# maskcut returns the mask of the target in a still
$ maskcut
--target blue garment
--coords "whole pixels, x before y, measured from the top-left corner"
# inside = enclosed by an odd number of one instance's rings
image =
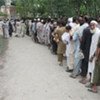
[[[74,46],[74,69],[72,74],[75,76],[79,75],[80,73],[80,69],[82,60],[79,58],[80,44],[80,39],[78,34],[77,31],[76,31],[73,36]]]

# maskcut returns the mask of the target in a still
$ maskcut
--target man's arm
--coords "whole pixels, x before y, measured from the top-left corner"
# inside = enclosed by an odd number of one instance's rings
[[[87,34],[86,30],[86,28],[83,32],[83,36],[82,37],[80,49],[83,51],[85,49],[86,37],[86,32]]]

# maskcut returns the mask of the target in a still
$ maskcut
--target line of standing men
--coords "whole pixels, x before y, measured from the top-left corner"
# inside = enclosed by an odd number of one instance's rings
[[[99,69],[100,65],[100,61],[99,57],[100,53],[99,49],[97,50],[95,49],[99,48],[99,42],[98,42],[100,38],[100,21],[98,18],[98,22],[95,20],[86,16],[82,16],[74,18],[69,18],[67,21],[63,19],[55,20],[52,22],[50,19],[45,21],[46,20],[41,20],[39,19],[32,21],[32,39],[36,42],[38,43],[47,45],[49,47],[53,54],[57,54],[58,58],[58,64],[61,66],[63,66],[63,61],[65,56],[66,58],[66,71],[71,73],[70,77],[73,78],[77,78],[77,76],[81,75],[81,79],[79,82],[87,85],[85,86],[89,88],[88,90],[95,93],[97,92],[97,86],[100,81],[100,73],[100,69]],[[98,63],[95,62],[99,61],[98,62]],[[95,66],[99,66],[99,67],[97,67]],[[98,50],[98,53],[97,52]],[[98,55],[98,58],[97,56]]]
[[[98,76],[99,69],[98,70],[96,74],[93,74],[96,72],[94,72],[96,64],[96,58],[98,59],[100,59],[95,56],[94,56],[96,52],[97,46],[100,36],[100,29],[98,28],[100,24],[96,21],[92,19],[92,20],[86,16],[82,17],[81,17],[71,20],[73,19],[68,19],[68,22],[66,26],[65,26],[63,21],[60,22],[59,27],[56,31],[55,34],[55,41],[57,42],[58,46],[57,52],[58,56],[58,61],[60,66],[64,65],[63,64],[63,58],[64,54],[66,55],[67,65],[66,71],[71,73],[70,77],[75,78],[80,75],[81,75],[81,80],[79,82],[87,85],[85,86],[90,88],[88,90],[95,93],[97,92],[97,88],[96,86],[100,81],[100,72]],[[95,84],[96,84],[94,88],[94,84],[93,80],[96,80],[93,78],[95,78],[97,79]],[[98,65],[100,68],[100,63],[98,63]],[[100,53],[98,53],[98,57],[100,54]],[[100,60],[97,61],[100,62]]]
[[[68,18],[67,22],[65,19],[54,20],[48,19],[45,20],[41,19],[34,19],[33,21],[29,20],[26,21],[22,20],[18,20],[14,22],[12,21],[5,20],[2,25],[3,33],[4,38],[9,38],[9,36],[11,37],[13,32],[15,32],[15,36],[18,37],[24,37],[25,35],[26,34],[32,37],[32,40],[35,40],[33,41],[40,44],[44,44],[48,46],[53,54],[57,54],[58,58],[58,64],[61,66],[63,66],[63,61],[65,56],[66,58],[66,71],[71,73],[70,77],[73,78],[77,78],[77,76],[81,75],[81,79],[79,82],[87,85],[85,86],[89,88],[88,90],[92,92],[97,93],[97,87],[100,82],[100,20],[99,18],[97,23],[97,21],[92,19],[87,16],[79,16],[81,17],[72,18]]]

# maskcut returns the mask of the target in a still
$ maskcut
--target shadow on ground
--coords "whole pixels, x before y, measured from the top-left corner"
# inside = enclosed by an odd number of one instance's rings
[[[8,40],[6,39],[4,39],[0,34],[0,70],[4,68],[3,61],[4,63],[4,56],[5,52],[7,49],[8,44]]]
[[[8,45],[8,40],[3,38],[0,34],[0,100],[5,100],[6,95],[5,97],[6,94],[5,93],[5,89],[3,89],[3,82],[4,84],[3,79],[4,75],[3,74],[4,65],[5,57],[5,53],[7,49]]]

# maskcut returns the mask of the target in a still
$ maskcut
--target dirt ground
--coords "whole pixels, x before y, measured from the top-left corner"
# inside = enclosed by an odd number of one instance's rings
[[[13,37],[9,39],[9,43],[7,51],[5,55],[4,65],[4,69],[0,69],[0,100],[99,100],[100,98],[100,92],[97,94],[95,94],[88,92],[84,85],[82,85],[79,83],[79,79],[73,79],[69,78],[69,74],[65,72],[65,66],[61,67],[58,66],[57,61],[57,57],[54,55],[52,55],[46,46],[41,45],[33,43],[29,37],[21,38],[19,38]]]

